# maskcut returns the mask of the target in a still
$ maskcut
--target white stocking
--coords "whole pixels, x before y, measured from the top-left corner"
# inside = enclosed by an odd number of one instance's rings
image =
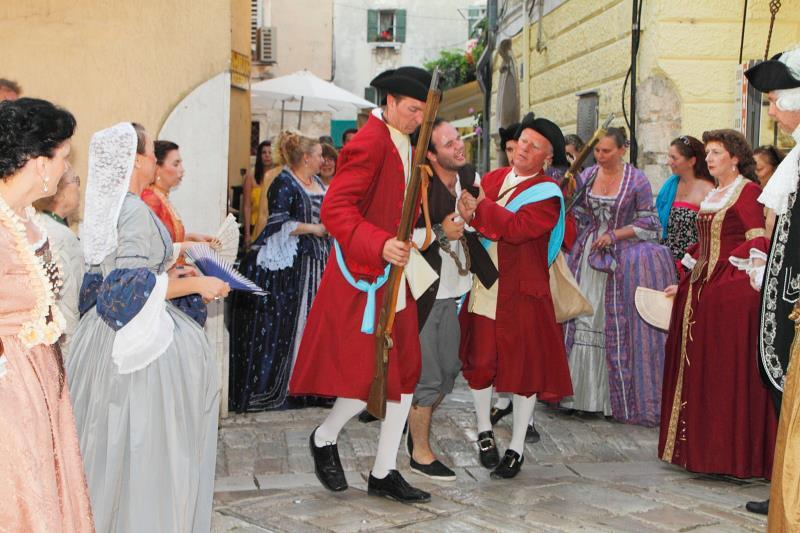
[[[536,395],[534,395],[533,398],[534,398],[533,403],[533,409],[534,409],[531,414],[529,425],[533,426],[534,424],[534,415],[536,404]]]
[[[371,475],[378,479],[383,479],[389,474],[390,470],[395,470],[398,450],[402,437],[402,433],[413,398],[413,394],[401,394],[400,402],[387,401],[386,408],[386,415],[381,425],[378,447]]]
[[[492,391],[493,388],[490,386],[483,389],[470,389],[473,395],[476,413],[477,423],[477,430],[479,434],[485,431],[491,431],[492,429],[490,418]]]
[[[511,403],[512,395],[505,393],[499,393],[495,402],[494,408],[502,410],[506,409]]]
[[[366,407],[366,402],[358,399],[344,398],[337,398],[333,406],[325,420],[316,431],[314,440],[317,447],[321,447],[327,444],[336,444],[339,433],[346,423]]]
[[[523,455],[525,438],[528,424],[531,419],[536,400],[536,394],[527,397],[515,394],[513,397],[514,406],[512,414],[513,420],[513,428],[511,441],[509,445],[509,449],[513,450],[521,456]]]

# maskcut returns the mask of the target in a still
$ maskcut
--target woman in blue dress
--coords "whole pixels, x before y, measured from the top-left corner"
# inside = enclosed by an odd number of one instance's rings
[[[81,238],[88,271],[81,290],[80,309],[83,315],[73,337],[67,374],[97,530],[135,533],[155,531],[184,532],[210,530],[216,454],[217,425],[220,388],[217,365],[204,330],[194,321],[167,300],[196,293],[206,300],[226,296],[230,287],[215,277],[178,277],[184,270],[171,269],[182,247],[173,244],[165,227],[139,196],[142,190],[155,179],[153,141],[140,125],[121,123],[93,135],[90,147],[85,215]]]
[[[268,294],[260,296],[238,292],[234,297],[231,327],[230,408],[236,412],[257,411],[285,407],[289,380],[310,307],[317,290],[329,253],[330,243],[328,235],[320,220],[320,209],[326,188],[318,176],[323,161],[321,144],[316,140],[292,133],[285,133],[281,138],[280,150],[287,164],[268,188],[269,217],[266,226],[256,238],[241,267],[242,273],[263,288]]]

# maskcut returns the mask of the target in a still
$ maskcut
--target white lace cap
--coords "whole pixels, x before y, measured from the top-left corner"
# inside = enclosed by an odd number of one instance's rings
[[[137,133],[130,122],[122,122],[94,134],[91,140],[89,150],[88,175],[85,198],[86,204],[83,222],[80,233],[85,259],[88,265],[99,265],[118,245],[117,223],[125,196],[128,191],[136,154],[137,142]]]

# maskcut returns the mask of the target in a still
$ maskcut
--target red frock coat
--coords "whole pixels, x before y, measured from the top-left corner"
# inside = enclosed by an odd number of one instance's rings
[[[748,275],[731,264],[729,257],[748,258],[751,248],[766,250],[763,208],[757,201],[761,188],[746,181],[734,191],[727,204],[720,211],[697,214],[698,242],[688,250],[698,264],[681,279],[675,299],[666,347],[658,454],[663,460],[696,472],[733,475],[741,478],[770,477],[777,429],[775,410],[759,375],[757,351],[759,324],[759,293],[751,287]]]
[[[513,213],[495,203],[504,180],[511,168],[506,167],[487,173],[481,182],[487,198],[478,205],[475,217],[470,224],[485,236],[498,242],[498,296],[495,320],[468,312],[466,304],[461,315],[462,334],[461,351],[463,373],[472,389],[483,389],[493,384],[498,392],[508,392],[529,396],[537,392],[540,399],[551,401],[573,394],[561,327],[556,321],[549,285],[548,244],[551,230],[557,223],[560,207],[559,199],[553,198],[527,205]],[[555,182],[547,176],[526,180],[510,194],[509,201],[526,189],[542,182]]]
[[[403,163],[384,122],[371,115],[368,122],[340,153],[336,174],[325,196],[321,210],[322,223],[339,244],[349,270],[355,279],[373,280],[384,272],[386,262],[381,258],[384,243],[397,234],[405,192],[405,181]],[[333,252],[329,259],[309,315],[290,383],[290,393],[294,395],[317,395],[367,400],[374,369],[375,335],[360,332],[367,295],[350,285],[341,272]],[[400,394],[413,394],[420,375],[420,351],[416,306],[410,292],[406,289],[406,307],[396,315],[392,336],[394,347],[390,350],[387,383],[387,398],[399,402]],[[376,323],[384,292],[383,288],[376,292]]]

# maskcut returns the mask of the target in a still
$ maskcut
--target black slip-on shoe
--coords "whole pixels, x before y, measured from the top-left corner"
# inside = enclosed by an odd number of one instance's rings
[[[497,448],[493,432],[491,431],[485,431],[478,434],[478,438],[477,442],[479,450],[479,456],[481,464],[486,468],[489,469],[495,468],[500,462],[499,452]]]
[[[769,507],[769,499],[763,501],[751,501],[746,503],[746,509],[750,512],[763,515],[768,515]]]
[[[337,444],[333,443],[320,447],[316,446],[314,438],[316,432],[318,428],[315,428],[309,439],[309,446],[314,462],[316,476],[324,487],[332,491],[342,491],[348,488],[348,484],[339,457]]]
[[[431,497],[430,493],[421,490],[413,487],[407,483],[397,470],[391,470],[385,478],[381,479],[375,478],[371,472],[368,481],[368,495],[379,496],[394,500],[403,503],[425,503],[430,501]]]
[[[515,477],[519,472],[524,459],[516,452],[510,449],[505,452],[504,457],[494,470],[491,472],[490,477],[493,479],[509,479]]]
[[[433,480],[442,481],[456,481],[456,473],[436,458],[431,464],[423,464],[416,462],[412,457],[410,460],[410,469],[415,473],[429,478]]]
[[[490,412],[490,421],[493,426],[497,424],[500,420],[509,414],[513,412],[513,401],[504,409],[493,407]]]
[[[526,433],[525,442],[530,443],[538,443],[541,439],[540,435],[533,424],[529,424],[527,428]]]
[[[379,419],[377,418],[372,415],[365,409],[358,415],[358,421],[362,423],[370,423],[375,421]]]

